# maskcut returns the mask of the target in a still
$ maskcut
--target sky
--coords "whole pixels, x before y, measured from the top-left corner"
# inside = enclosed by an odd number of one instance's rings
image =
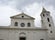
[[[40,15],[43,7],[48,11],[52,12],[51,13],[52,19],[53,17],[54,25],[55,23],[55,17],[54,19],[55,15],[55,0],[0,0],[0,26],[8,26],[12,23],[11,22],[10,16],[16,15],[21,13],[22,11],[26,13],[24,14],[29,14],[27,15],[31,16],[35,18],[35,25],[36,27],[40,27],[41,25],[41,19]]]

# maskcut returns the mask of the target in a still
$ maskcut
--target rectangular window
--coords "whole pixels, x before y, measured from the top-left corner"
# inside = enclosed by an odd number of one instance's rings
[[[51,19],[47,18],[48,22],[50,22],[50,20]]]
[[[49,27],[51,27],[51,24],[49,24]]]
[[[49,32],[52,33],[52,31]]]

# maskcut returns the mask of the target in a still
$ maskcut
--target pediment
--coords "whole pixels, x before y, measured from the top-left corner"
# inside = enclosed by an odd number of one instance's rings
[[[24,13],[22,13],[14,16],[9,17],[12,18],[18,18],[16,19],[24,18],[29,19],[27,18],[32,19],[36,19]]]

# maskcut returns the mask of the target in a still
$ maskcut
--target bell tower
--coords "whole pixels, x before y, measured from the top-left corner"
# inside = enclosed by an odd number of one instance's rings
[[[47,28],[48,30],[48,36],[50,37],[54,36],[53,35],[54,24],[51,16],[49,11],[47,11],[44,7],[40,15],[41,16],[41,20],[42,28]]]

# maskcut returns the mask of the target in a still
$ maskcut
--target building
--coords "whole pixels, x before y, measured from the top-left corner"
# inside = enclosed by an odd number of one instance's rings
[[[55,29],[53,21],[51,15],[50,17],[50,13],[51,12],[47,11],[44,7],[40,15],[41,17],[41,24],[42,24],[41,28],[35,27],[34,22],[35,18],[31,17],[32,16],[27,15],[24,13],[23,13],[10,17],[11,19],[11,25],[7,27],[1,26],[0,27],[0,40],[55,40]]]

